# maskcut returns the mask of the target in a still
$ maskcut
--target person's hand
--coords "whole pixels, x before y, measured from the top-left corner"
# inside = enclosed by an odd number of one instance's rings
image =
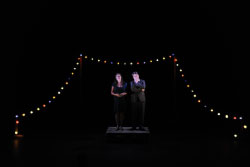
[[[121,93],[120,96],[121,97],[125,95],[126,95],[125,91],[124,93]]]
[[[122,96],[119,94],[115,94],[115,96],[120,97]]]

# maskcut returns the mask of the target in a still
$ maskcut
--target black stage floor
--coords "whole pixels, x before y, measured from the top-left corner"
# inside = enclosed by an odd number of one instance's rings
[[[86,167],[96,166],[119,167],[138,167],[142,166],[146,167],[153,166],[228,166],[249,166],[250,146],[246,141],[235,140],[228,138],[209,132],[202,133],[198,131],[177,130],[161,132],[153,132],[147,133],[150,137],[149,142],[144,142],[129,140],[129,142],[124,142],[127,140],[121,140],[121,142],[106,141],[108,129],[107,131],[99,132],[71,131],[43,132],[39,132],[27,135],[22,138],[12,140],[9,147],[12,159],[10,160],[6,157],[7,164],[3,166],[30,167],[46,166],[61,167]],[[131,133],[126,130],[123,132]]]

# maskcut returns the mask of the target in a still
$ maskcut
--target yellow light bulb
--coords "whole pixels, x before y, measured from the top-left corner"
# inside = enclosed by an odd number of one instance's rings
[[[247,125],[242,126],[245,128],[243,129],[247,129]]]
[[[24,118],[26,114],[24,113],[22,115]]]
[[[188,89],[190,86],[191,85],[187,85]]]
[[[230,116],[226,115],[225,114],[225,118],[228,118]]]
[[[15,135],[19,134],[18,133],[18,131],[15,131]]]
[[[164,60],[167,58],[163,57],[163,61]]]
[[[212,109],[209,110],[212,112],[214,112],[214,110]]]
[[[33,111],[30,111],[30,114],[33,114]]]

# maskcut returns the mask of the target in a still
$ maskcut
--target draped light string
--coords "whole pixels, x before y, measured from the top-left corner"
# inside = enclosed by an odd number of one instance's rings
[[[173,53],[172,55],[168,57],[173,60],[175,63],[177,74],[184,82],[186,84],[184,84],[186,88],[191,95],[191,96],[196,103],[200,104],[201,108],[202,108],[211,113],[216,115],[221,118],[228,120],[240,121],[240,131],[236,131],[232,134],[234,138],[239,138],[240,134],[241,135],[243,134],[241,133],[246,131],[248,127],[242,115],[233,114],[227,113],[222,113],[216,110],[212,107],[208,107],[210,106],[204,102],[196,91],[194,91],[194,89],[190,83],[186,78],[186,76],[184,73],[183,67],[180,64],[178,60]]]
[[[61,95],[66,87],[69,85],[71,78],[75,76],[75,74],[76,70],[80,68],[80,75],[81,77],[82,65],[83,60],[86,61],[94,62],[100,64],[106,64],[122,66],[127,66],[151,64],[160,62],[168,60],[166,59],[168,58],[172,62],[173,62],[176,67],[176,75],[177,75],[184,81],[186,89],[187,89],[196,103],[200,104],[201,107],[207,111],[216,115],[219,117],[226,119],[238,120],[241,121],[240,128],[242,131],[246,131],[248,127],[244,120],[243,116],[239,115],[226,113],[224,114],[216,110],[212,107],[208,107],[210,106],[204,102],[199,95],[194,89],[190,83],[186,78],[186,76],[184,73],[183,67],[181,65],[179,61],[176,57],[174,53],[173,53],[168,56],[162,56],[161,58],[147,59],[149,60],[139,61],[114,61],[106,59],[90,57],[86,55],[84,57],[81,53],[80,55],[77,59],[77,61],[72,71],[66,81],[62,85],[57,92],[57,95],[52,96],[48,101],[48,102],[43,104],[43,105],[33,109],[28,112],[20,114],[21,115],[15,115],[15,135],[19,135],[19,131],[20,117],[27,117],[38,112],[47,108],[47,106],[56,100],[57,96]],[[240,131],[232,133],[234,138],[238,138],[241,133],[239,132]]]
[[[122,66],[126,66],[141,65],[150,64],[159,62],[167,60],[166,59],[166,58],[167,57],[163,56],[159,58],[150,59],[142,61],[141,60],[139,61],[117,61],[117,60],[115,61],[107,59],[98,58],[90,57],[86,55],[85,55],[83,59],[83,60],[93,62],[100,64],[108,64]]]
[[[26,118],[39,112],[45,111],[49,105],[55,102],[58,97],[58,96],[62,95],[64,90],[69,86],[71,81],[76,75],[77,70],[82,69],[82,55],[79,55],[81,56],[77,58],[77,60],[74,65],[71,72],[69,73],[67,78],[61,85],[58,89],[46,102],[39,106],[34,107],[34,108],[29,111],[28,111],[18,114],[15,115],[15,126],[14,133],[16,137],[20,137],[24,136],[19,132],[20,121],[22,118]]]

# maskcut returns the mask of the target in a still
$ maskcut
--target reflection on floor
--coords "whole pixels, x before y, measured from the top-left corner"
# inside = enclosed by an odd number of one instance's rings
[[[132,138],[140,140],[127,140],[124,137],[118,138],[113,142],[107,139],[106,132],[69,132],[41,132],[27,135],[22,138],[17,138],[13,139],[10,148],[12,152],[12,161],[9,162],[7,166],[23,166],[27,167],[32,166],[76,167],[85,166],[132,167],[138,167],[142,166],[146,167],[151,166],[209,166],[240,166],[244,164],[249,165],[250,148],[248,143],[237,141],[214,134],[206,133],[200,133],[196,131],[176,131],[150,133],[150,139],[143,142],[138,138]]]

